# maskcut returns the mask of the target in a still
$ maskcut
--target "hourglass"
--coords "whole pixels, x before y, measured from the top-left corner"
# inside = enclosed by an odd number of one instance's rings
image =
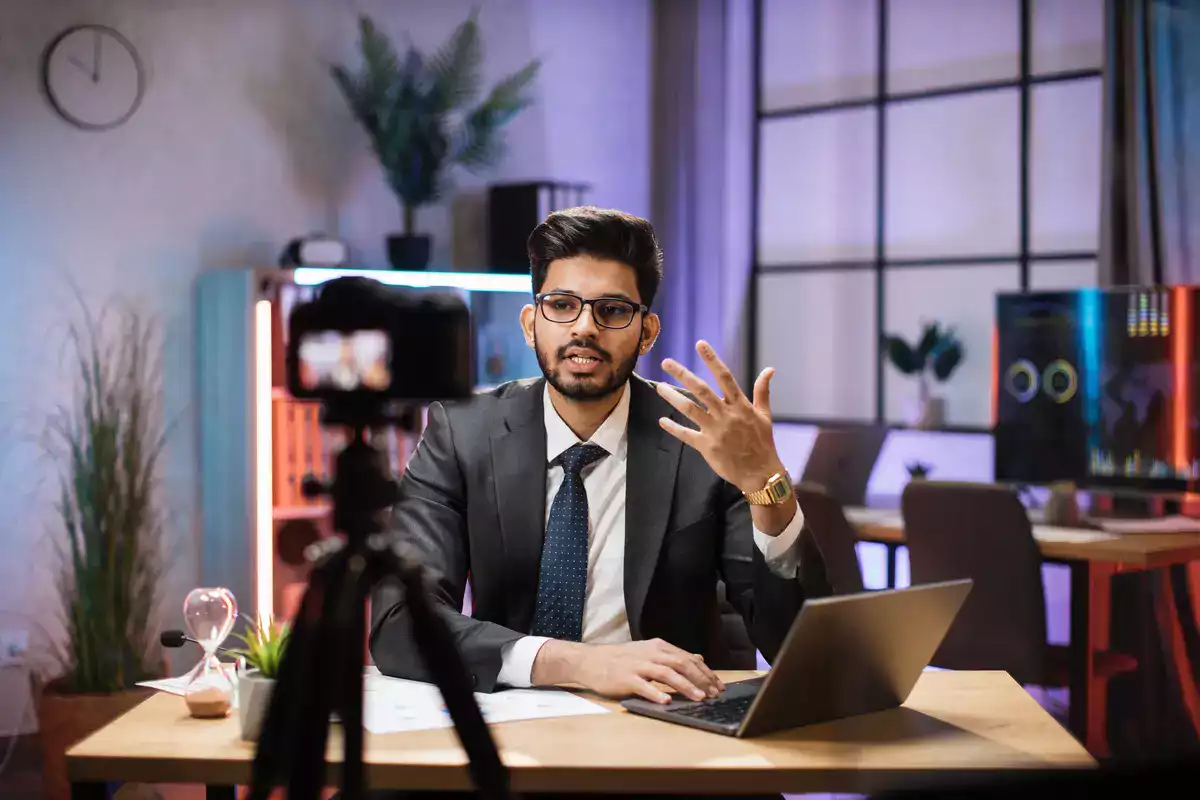
[[[237,605],[233,595],[226,587],[195,588],[186,597],[183,610],[186,625],[193,639],[198,642],[204,651],[202,659],[188,674],[184,690],[185,699],[193,717],[222,717],[227,715],[233,703],[234,685],[227,666],[221,664],[216,655],[218,649],[231,632],[237,618]]]

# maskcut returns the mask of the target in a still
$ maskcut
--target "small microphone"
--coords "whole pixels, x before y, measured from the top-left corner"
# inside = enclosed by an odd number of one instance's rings
[[[160,633],[160,642],[162,646],[169,648],[180,648],[188,641],[195,641],[189,639],[182,630],[167,630]]]
[[[183,647],[186,642],[191,642],[200,645],[199,641],[187,636],[182,630],[167,630],[160,633],[160,642],[162,646],[169,648],[178,648]],[[228,653],[229,649],[219,646],[215,649],[219,651]]]

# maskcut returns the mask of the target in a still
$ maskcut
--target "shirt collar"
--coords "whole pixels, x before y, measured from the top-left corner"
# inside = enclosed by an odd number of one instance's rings
[[[601,447],[612,456],[624,457],[627,446],[627,428],[629,415],[630,391],[628,381],[621,391],[621,396],[617,404],[605,420],[588,441]],[[561,418],[552,404],[548,382],[544,388],[544,420],[547,436],[547,462],[551,462],[572,446],[582,442]]]

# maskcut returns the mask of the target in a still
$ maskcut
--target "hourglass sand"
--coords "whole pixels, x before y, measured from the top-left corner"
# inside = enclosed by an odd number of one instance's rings
[[[225,717],[232,707],[234,686],[227,666],[221,664],[216,655],[217,649],[229,635],[237,618],[237,605],[233,594],[225,587],[193,589],[183,603],[185,623],[193,639],[199,643],[204,652],[202,659],[188,674],[184,692],[185,700],[192,716],[202,718]]]

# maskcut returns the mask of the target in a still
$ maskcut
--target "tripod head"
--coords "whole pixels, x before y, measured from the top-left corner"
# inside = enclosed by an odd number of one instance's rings
[[[323,425],[349,429],[347,445],[336,456],[332,483],[306,478],[302,487],[307,497],[326,495],[332,500],[334,529],[342,535],[328,540],[320,547],[285,651],[260,736],[252,770],[251,799],[266,800],[275,786],[286,785],[289,800],[317,800],[326,782],[326,753],[331,716],[340,719],[344,740],[341,788],[344,800],[358,800],[364,795],[363,746],[363,648],[367,635],[366,604],[375,586],[387,580],[400,580],[411,619],[414,641],[439,688],[469,762],[468,768],[481,797],[508,798],[508,775],[476,703],[469,674],[445,622],[425,591],[421,565],[400,555],[395,537],[386,532],[386,512],[400,497],[383,453],[370,442],[369,431],[400,422],[408,404],[468,396],[473,389],[469,313],[459,297],[429,292],[390,292],[375,281],[346,277],[326,284],[317,299],[292,311],[286,359],[288,386],[294,396],[320,399]]]

